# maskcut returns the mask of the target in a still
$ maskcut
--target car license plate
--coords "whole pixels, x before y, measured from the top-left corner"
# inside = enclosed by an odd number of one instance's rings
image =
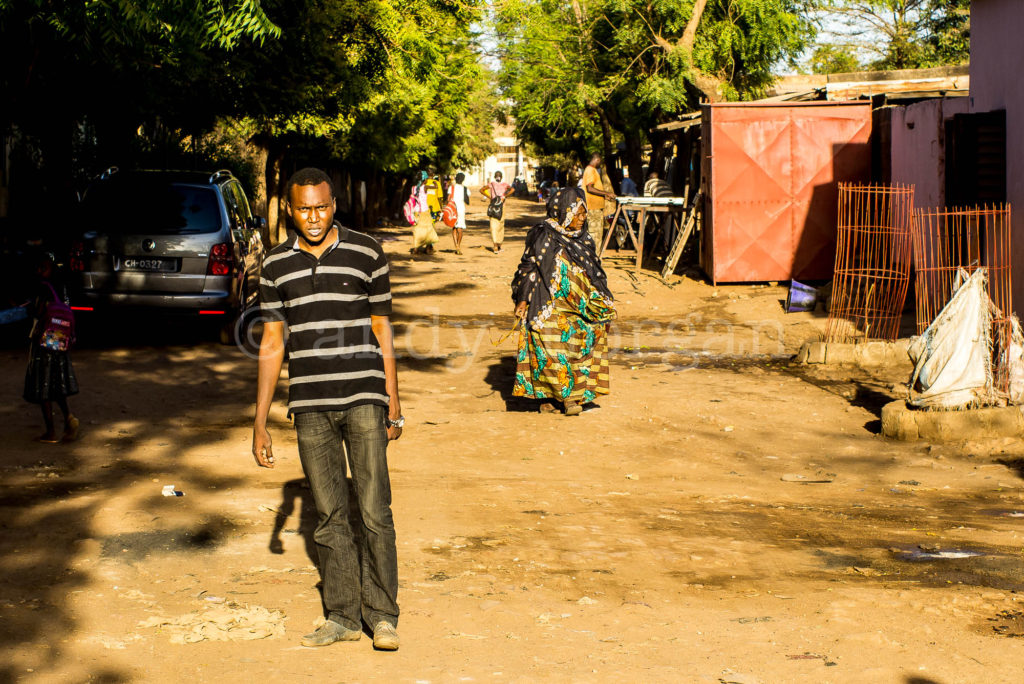
[[[130,271],[148,271],[167,272],[176,270],[176,265],[175,260],[171,259],[147,258],[122,258],[120,266],[121,270]]]

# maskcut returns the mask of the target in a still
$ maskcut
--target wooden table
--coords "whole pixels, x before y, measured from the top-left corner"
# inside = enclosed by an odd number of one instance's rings
[[[610,228],[605,231],[605,236],[599,248],[598,255],[602,256],[605,251],[614,232],[620,216],[624,219],[628,236],[636,251],[636,261],[635,270],[640,271],[642,264],[645,228],[649,213],[660,214],[669,213],[678,230],[682,225],[680,218],[687,208],[684,198],[653,198],[619,197],[617,201],[617,206]],[[639,213],[638,222],[638,229],[636,232],[629,214],[634,211]]]

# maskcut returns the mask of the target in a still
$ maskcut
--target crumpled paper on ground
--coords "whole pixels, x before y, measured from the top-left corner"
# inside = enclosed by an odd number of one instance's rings
[[[282,612],[269,610],[261,606],[253,606],[230,603],[175,617],[154,616],[139,623],[140,627],[158,627],[163,632],[169,634],[171,643],[186,644],[207,640],[218,641],[233,641],[254,640],[277,636],[283,636],[285,632],[284,622],[287,618]]]

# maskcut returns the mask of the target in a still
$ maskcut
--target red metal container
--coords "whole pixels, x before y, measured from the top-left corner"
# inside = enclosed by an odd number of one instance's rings
[[[838,182],[869,182],[871,169],[871,103],[812,102],[808,103],[731,103],[704,105],[702,113],[703,175],[705,203],[700,265],[715,282],[830,279],[834,266],[838,208]]]

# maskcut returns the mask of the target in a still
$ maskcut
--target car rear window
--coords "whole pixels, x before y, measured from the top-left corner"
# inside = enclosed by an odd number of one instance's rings
[[[115,234],[160,234],[165,235],[211,233],[221,229],[221,218],[217,195],[214,189],[139,179],[101,182],[89,189],[82,202],[84,218],[91,230]]]

